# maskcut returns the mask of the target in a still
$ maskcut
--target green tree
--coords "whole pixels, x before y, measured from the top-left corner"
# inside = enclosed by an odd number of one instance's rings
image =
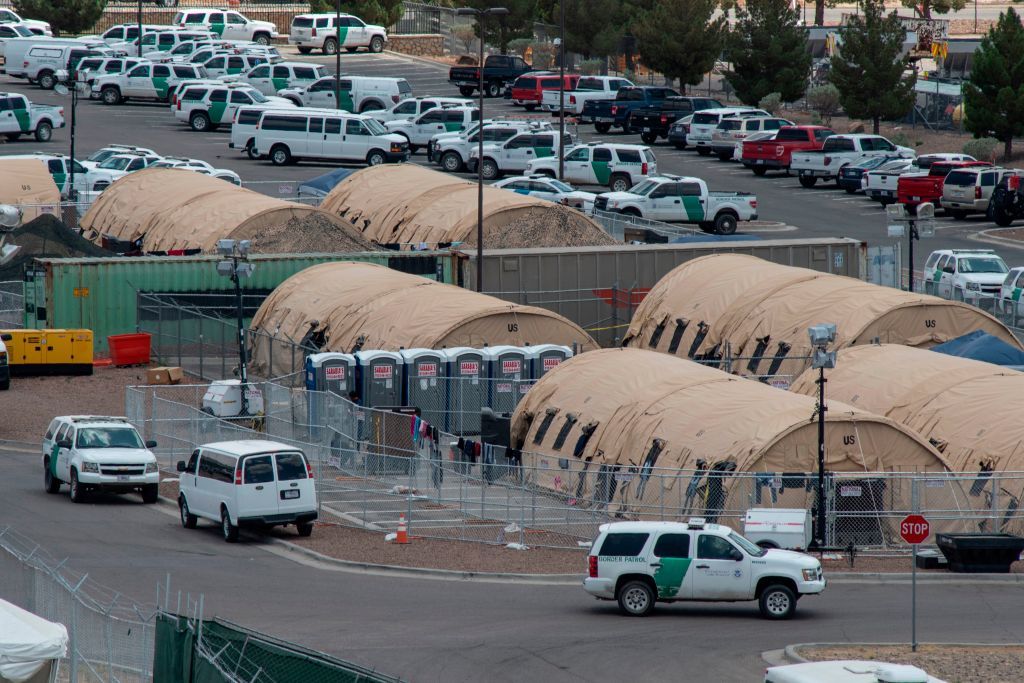
[[[798,26],[799,13],[790,7],[789,0],[748,0],[746,7],[737,9],[737,21],[726,42],[725,61],[731,63],[732,69],[725,76],[741,101],[749,105],[755,105],[769,93],[779,93],[783,102],[793,102],[801,98],[805,92],[812,59],[807,44],[806,31]]]
[[[1019,15],[1011,7],[1000,16],[996,25],[991,28],[974,54],[970,77],[963,87],[964,97],[965,127],[977,137],[989,136],[1004,142],[1004,158],[1009,161],[1012,154],[1014,137],[1024,134],[1024,32]]]
[[[718,4],[717,0],[661,0],[648,11],[644,12],[634,24],[632,32],[644,64],[671,79],[679,78],[682,83],[693,85],[700,83],[706,73],[711,71],[722,49],[728,25],[724,16],[711,19]]]
[[[565,33],[567,50],[581,55],[586,59],[609,56],[618,53],[626,26],[624,19],[626,8],[622,0],[539,0],[538,7],[540,15],[547,23],[558,26],[560,22],[560,3],[565,2]]]
[[[850,117],[872,120],[874,134],[879,133],[879,123],[882,118],[896,118],[905,115],[913,106],[916,75],[912,70],[907,76],[908,62],[902,54],[905,31],[895,11],[886,17],[882,0],[862,0],[862,13],[851,18],[840,35],[841,41],[838,52],[831,60],[830,79],[839,91],[841,104]]]
[[[386,28],[392,25],[401,18],[403,11],[403,5],[402,0],[344,0],[341,5],[341,13],[348,13],[357,16],[368,24],[380,25]],[[320,12],[331,13],[336,11],[337,4],[336,0],[310,0],[311,12]]]
[[[966,0],[901,0],[903,6],[912,9],[921,17],[926,19],[930,19],[933,13],[943,14],[962,9],[966,6]]]
[[[496,5],[508,9],[508,14],[500,17],[488,17],[483,20],[486,42],[493,45],[498,45],[502,53],[507,53],[509,41],[518,38],[533,38],[534,21],[538,18],[537,0],[503,0],[499,3],[492,0],[467,0],[459,5],[484,10]],[[481,35],[477,24],[477,36]]]
[[[102,16],[107,0],[14,0],[13,4],[16,12],[25,17],[49,22],[55,35],[70,34],[80,34],[88,32]]]

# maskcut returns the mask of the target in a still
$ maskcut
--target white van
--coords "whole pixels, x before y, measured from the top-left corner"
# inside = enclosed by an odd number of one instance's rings
[[[294,447],[272,441],[240,440],[205,444],[194,450],[188,462],[179,461],[176,468],[180,474],[178,503],[181,523],[187,529],[195,528],[200,517],[220,524],[226,542],[237,542],[240,527],[267,527],[294,524],[300,536],[309,536],[319,513],[312,467],[302,452]]]
[[[265,111],[258,122],[252,154],[268,156],[274,165],[287,165],[302,159],[329,159],[353,162],[363,162],[371,166],[385,163],[407,161],[410,154],[408,141],[400,135],[387,133],[383,125],[370,117],[336,110],[334,114],[298,108],[294,111]]]
[[[294,106],[281,106],[269,104],[265,105],[248,105],[237,107],[231,129],[231,135],[228,148],[243,151],[251,159],[259,158],[253,151],[253,146],[255,142],[255,137],[260,118],[265,111],[290,111]],[[328,109],[303,108],[306,113],[320,111],[326,113],[335,114],[338,110]]]

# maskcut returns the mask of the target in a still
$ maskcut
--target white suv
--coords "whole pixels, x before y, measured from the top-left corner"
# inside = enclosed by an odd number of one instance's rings
[[[949,299],[963,301],[968,298],[998,297],[1003,283],[1009,270],[1003,259],[992,250],[962,250],[955,249],[933,251],[926,260],[922,273],[925,285],[925,292]]]
[[[621,611],[629,616],[646,616],[653,610],[656,602],[693,601],[758,601],[762,616],[769,619],[786,619],[793,616],[799,597],[822,593],[826,586],[820,562],[809,555],[785,550],[763,549],[725,526],[707,523],[699,517],[686,523],[668,522],[619,522],[602,525],[588,558],[588,574],[583,583],[584,590],[599,599],[618,601]]]
[[[193,28],[204,27],[222,39],[247,40],[263,45],[268,45],[279,36],[276,25],[270,22],[251,20],[238,12],[229,10],[219,9],[190,8],[178,12],[174,18],[173,23],[182,28]]]
[[[156,503],[159,495],[159,470],[156,458],[150,449],[157,447],[154,441],[144,442],[130,421],[123,417],[87,416],[58,416],[50,422],[42,442],[45,491],[52,494],[58,493],[63,482],[69,484],[71,501],[82,503],[88,490],[102,490],[120,493],[141,491],[144,503]]]
[[[614,192],[625,192],[642,180],[657,174],[657,165],[655,155],[649,147],[640,145],[611,143],[584,143],[566,151],[563,180],[578,185],[604,185]],[[558,168],[558,157],[552,156],[547,158],[539,158],[529,163],[526,174],[540,173],[556,177]]]
[[[291,22],[288,42],[297,46],[299,53],[308,54],[314,49],[320,49],[327,55],[338,53],[339,45],[352,53],[362,46],[374,53],[379,53],[384,49],[387,39],[387,33],[383,26],[369,25],[353,15],[344,14],[340,15],[340,23],[336,23],[338,19],[334,13],[296,15]]]

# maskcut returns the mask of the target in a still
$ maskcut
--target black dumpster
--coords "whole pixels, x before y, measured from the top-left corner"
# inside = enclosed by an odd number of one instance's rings
[[[949,562],[950,571],[965,573],[1009,573],[1011,564],[1018,560],[1024,547],[1024,538],[1004,533],[965,533],[961,534],[936,534],[936,543]]]

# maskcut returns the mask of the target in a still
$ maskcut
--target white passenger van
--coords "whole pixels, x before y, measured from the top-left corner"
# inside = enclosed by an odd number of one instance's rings
[[[312,467],[302,452],[294,447],[271,441],[255,440],[241,440],[205,444],[194,450],[188,462],[179,461],[177,467],[180,474],[178,503],[181,523],[187,529],[196,528],[199,517],[220,523],[222,534],[227,542],[237,542],[240,526],[261,528],[294,524],[300,536],[309,536],[319,513]]]
[[[400,135],[387,133],[383,125],[370,117],[336,110],[333,114],[299,108],[294,111],[265,111],[259,120],[252,150],[256,156],[267,155],[274,165],[288,165],[302,159],[326,159],[365,163],[370,166],[393,162],[407,161],[410,153],[408,141]]]

